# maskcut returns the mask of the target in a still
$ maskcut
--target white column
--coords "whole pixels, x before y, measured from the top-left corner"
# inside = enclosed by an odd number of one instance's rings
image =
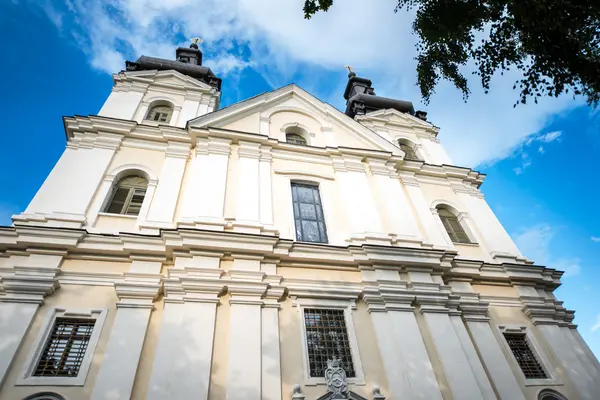
[[[344,199],[344,203],[346,207],[346,213],[351,233],[352,235],[364,236],[369,233],[383,233],[383,228],[375,199],[367,177],[365,169],[361,161],[360,157],[345,156],[342,158],[334,158],[333,160],[337,183],[340,191],[340,198]]]
[[[233,254],[234,260],[233,270],[230,270],[231,279],[228,283],[228,291],[231,296],[230,303],[230,326],[228,367],[226,396],[226,400],[262,400],[262,310],[263,302],[261,298],[265,292],[268,284],[261,281],[264,274],[260,271],[260,259],[243,259]]]
[[[404,174],[401,177],[409,198],[412,204],[429,242],[437,246],[448,247],[443,230],[441,231],[430,209],[430,205],[425,198],[417,181],[411,176]]]
[[[175,267],[169,269],[168,276],[164,281],[165,305],[147,396],[147,400],[178,399],[208,399],[216,317],[216,308],[219,303],[219,296],[223,289],[224,283],[220,279],[223,272],[219,267],[221,254],[192,252],[191,257],[175,257]]]
[[[281,286],[277,288],[269,289],[263,305],[261,318],[262,330],[261,335],[262,345],[261,350],[262,354],[261,363],[262,372],[261,395],[261,400],[282,400],[281,375],[280,345],[279,332],[279,300],[282,296],[285,289]]]
[[[129,120],[133,120],[138,108],[146,90],[146,85],[131,85],[126,88],[119,86],[115,86],[101,109],[98,113],[99,116]]]
[[[431,298],[418,298],[420,306],[420,312],[422,313],[440,361],[450,389],[454,398],[459,399],[479,399],[484,398],[469,362],[463,349],[462,344],[456,333],[454,326],[450,319],[447,308],[443,305],[439,304],[439,297]]]
[[[2,385],[5,376],[13,361],[15,355],[20,346],[22,341],[30,326],[34,316],[39,306],[39,303],[32,303],[12,302],[0,296],[0,386]]]
[[[161,261],[133,260],[130,271],[123,282],[115,283],[115,289],[120,300],[117,304],[117,311],[103,360],[95,382],[91,399],[96,400],[117,400],[130,398],[149,321],[153,306],[152,302],[157,295],[160,287],[160,276]]]
[[[593,377],[580,361],[572,348],[572,343],[566,339],[567,337],[561,328],[556,324],[541,324],[536,324],[539,331],[545,339],[555,354],[557,360],[561,363],[566,374],[570,378],[579,394],[581,399],[592,400],[597,398],[597,394],[595,382],[596,374]]]
[[[387,223],[388,230],[396,235],[399,240],[405,239],[409,241],[420,240],[421,237],[417,223],[406,195],[402,188],[398,177],[393,167],[386,165],[386,162],[382,160],[369,159],[369,164],[375,185],[378,191],[381,205],[380,208],[385,211],[385,219]]]
[[[224,207],[230,149],[230,140],[217,138],[198,138],[195,151],[195,156],[190,164],[189,177],[183,192],[181,215],[182,222],[186,222],[202,224],[223,224]]]
[[[165,158],[158,184],[149,211],[146,225],[158,225],[161,227],[168,227],[172,225],[174,215],[181,188],[181,185],[189,152],[189,145],[182,143],[170,142],[167,149]]]
[[[121,135],[103,133],[95,135],[91,134],[81,134],[70,140],[63,154],[27,208],[24,214],[33,214],[37,213],[46,214],[67,214],[78,216],[83,220],[93,198],[122,139]]]
[[[0,388],[17,352],[32,322],[38,308],[43,303],[44,297],[52,294],[59,286],[55,278],[59,271],[59,267],[62,260],[62,255],[53,254],[53,255],[36,254],[28,257],[18,256],[12,256],[0,264],[7,273],[3,274],[2,286],[5,293],[0,298]]]
[[[243,224],[258,224],[260,216],[260,196],[259,192],[260,188],[259,171],[260,144],[258,143],[240,141],[239,146],[238,173],[236,211],[236,222]]]
[[[260,192],[259,197],[259,206],[260,222],[264,225],[273,225],[273,207],[272,184],[272,177],[271,166],[272,158],[270,146],[261,146],[260,150],[259,169]]]
[[[502,400],[525,400],[525,397],[515,376],[492,330],[487,317],[478,315],[468,315],[462,314],[474,343],[477,347],[481,359],[485,366],[497,392]]]

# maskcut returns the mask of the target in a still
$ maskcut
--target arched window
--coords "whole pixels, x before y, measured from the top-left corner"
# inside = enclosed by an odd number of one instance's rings
[[[29,396],[24,399],[25,400],[64,400],[64,397],[55,393],[49,392],[43,392],[41,393],[37,393]]]
[[[148,182],[145,178],[138,176],[128,176],[119,180],[113,189],[111,199],[108,203],[105,209],[106,213],[133,215],[138,215],[139,213],[147,190]]]
[[[420,161],[420,160],[415,151],[413,147],[409,144],[405,142],[399,141],[399,146],[401,150],[405,153],[405,159],[407,160]]]
[[[453,243],[471,243],[469,238],[464,229],[460,223],[456,215],[450,211],[444,208],[438,208],[438,214],[441,220],[443,225],[447,232]]]
[[[538,395],[538,400],[567,400],[567,398],[561,394],[553,390],[549,389],[543,389]]]
[[[308,133],[303,129],[297,126],[292,126],[285,129],[286,138],[286,142],[289,143],[306,146],[308,144],[306,138]]]
[[[162,103],[154,105],[150,108],[146,117],[146,120],[148,120],[156,122],[160,122],[169,123],[173,113],[173,107],[169,104]]]

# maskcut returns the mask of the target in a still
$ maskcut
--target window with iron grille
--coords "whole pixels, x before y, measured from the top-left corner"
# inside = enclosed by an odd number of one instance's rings
[[[147,114],[146,119],[147,120],[158,122],[162,122],[169,123],[173,112],[173,107],[166,105],[157,105],[152,107],[151,107]]]
[[[118,182],[113,191],[111,200],[106,207],[105,212],[115,214],[138,215],[141,209],[148,185],[148,182],[145,178],[137,176],[130,176],[122,179]]]
[[[286,142],[289,143],[301,145],[307,145],[307,143],[306,139],[302,136],[298,134],[294,133],[286,133]]]
[[[460,223],[457,217],[451,212],[443,208],[438,209],[438,214],[441,220],[443,225],[447,232],[453,243],[471,243],[469,238],[464,229]]]
[[[94,327],[96,319],[57,318],[50,333],[46,342],[40,358],[32,375],[35,376],[66,376],[68,377],[77,376],[87,349]]]
[[[508,345],[523,373],[526,379],[549,379],[541,364],[532,350],[525,334],[523,333],[503,333],[504,337]]]
[[[310,377],[314,377],[323,378],[327,367],[327,361],[336,358],[341,360],[340,364],[345,371],[348,378],[354,378],[356,375],[352,357],[350,344],[343,310],[321,309],[304,309],[304,317]]]
[[[327,237],[324,216],[318,186],[295,183],[291,184],[293,205],[296,234],[296,240],[301,241],[319,243],[327,243]]]

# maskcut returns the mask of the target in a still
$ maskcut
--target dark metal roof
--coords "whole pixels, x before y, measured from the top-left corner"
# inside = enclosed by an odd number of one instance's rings
[[[177,61],[145,56],[141,56],[136,62],[126,61],[126,71],[133,71],[156,70],[174,70],[208,84],[220,91],[222,79],[219,78],[207,67],[199,65]]]

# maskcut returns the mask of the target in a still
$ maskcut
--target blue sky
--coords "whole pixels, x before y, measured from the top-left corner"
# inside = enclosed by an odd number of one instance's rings
[[[2,53],[0,71],[5,80],[0,105],[3,128],[0,152],[0,184],[5,189],[0,196],[0,224],[10,224],[10,215],[23,211],[65,148],[65,139],[61,116],[96,114],[112,88],[111,73],[122,69],[124,59],[136,59],[140,54],[173,58],[175,46],[185,44],[187,38],[201,36],[206,63],[224,78],[222,105],[227,105],[259,93],[293,82],[340,109],[343,105],[342,94],[346,79],[344,64],[353,65],[359,74],[373,80],[377,94],[410,100],[429,113],[429,119],[441,128],[440,138],[456,165],[471,166],[489,175],[482,188],[494,211],[525,255],[540,264],[568,271],[557,294],[567,308],[577,310],[575,323],[596,354],[600,354],[600,295],[596,285],[600,280],[600,271],[596,265],[600,250],[600,218],[594,207],[600,193],[597,176],[600,171],[596,157],[600,149],[600,113],[585,106],[584,100],[565,97],[544,100],[538,105],[512,107],[518,95],[511,90],[518,71],[495,77],[490,95],[484,95],[472,80],[473,97],[463,104],[460,93],[448,84],[440,85],[430,105],[420,104],[414,69],[414,38],[410,33],[410,13],[393,14],[394,0],[383,0],[370,8],[368,22],[355,14],[361,1],[349,0],[325,14],[304,22],[301,15],[301,0],[274,2],[266,0],[179,0],[167,2],[154,0],[113,0],[109,4],[79,0],[52,1],[0,0],[0,46]],[[370,22],[369,35],[357,27]]]

